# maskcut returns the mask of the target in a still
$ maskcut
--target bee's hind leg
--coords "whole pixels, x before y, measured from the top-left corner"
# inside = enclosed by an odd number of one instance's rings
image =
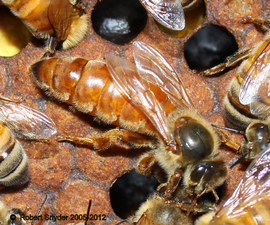
[[[251,16],[247,16],[242,19],[242,23],[252,23],[258,26],[265,32],[269,31],[270,29],[270,20],[259,18],[254,18]]]
[[[68,136],[64,137],[60,136],[56,138],[59,141],[69,141],[75,144],[88,146],[92,146],[97,150],[106,150],[109,148],[113,146],[129,149],[132,147],[138,148],[143,147],[154,147],[154,145],[152,141],[147,139],[142,135],[125,130],[116,128],[117,129],[112,129],[108,131],[99,133],[95,132],[85,137],[74,137]]]
[[[239,152],[240,148],[241,148],[241,144],[240,144],[231,138],[224,132],[222,131],[222,127],[219,128],[218,126],[216,127],[214,127],[214,128],[220,139],[220,142],[224,145],[231,149],[232,150],[236,151],[234,152]]]

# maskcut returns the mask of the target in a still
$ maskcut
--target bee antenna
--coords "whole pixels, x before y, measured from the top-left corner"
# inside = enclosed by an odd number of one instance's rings
[[[236,165],[243,161],[243,159],[251,152],[248,152],[246,153],[232,162],[230,164],[229,168],[231,169]]]
[[[47,193],[43,201],[36,214],[35,217],[37,217],[44,205],[47,199]],[[33,219],[31,225],[34,225],[35,219]]]
[[[85,225],[87,225],[87,221],[89,220],[89,216],[92,202],[92,201],[90,198],[87,210],[87,216],[85,221]]]
[[[244,131],[242,131],[231,128],[220,126],[214,124],[210,124],[214,127],[220,129],[222,129],[230,131],[241,134],[244,134]]]
[[[123,220],[118,223],[114,225],[117,225],[121,224],[127,221],[125,220]]]

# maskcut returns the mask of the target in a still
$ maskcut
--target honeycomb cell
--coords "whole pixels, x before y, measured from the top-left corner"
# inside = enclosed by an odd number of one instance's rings
[[[128,43],[136,37],[144,28],[146,24],[147,20],[147,15],[146,11],[143,7],[138,0],[128,0],[130,1],[122,0],[105,0],[101,1],[98,1],[93,11],[92,16],[92,22],[95,32],[99,35],[104,39],[119,45],[123,45]]]
[[[228,30],[222,27],[215,25],[211,25],[206,26],[201,29],[190,38],[185,44],[184,48],[184,52],[185,58],[190,69],[195,69],[199,71],[203,71],[210,68],[215,66],[223,62],[226,58],[234,53],[238,50],[238,46],[234,37]]]
[[[155,178],[148,178],[142,175],[137,173],[135,170],[131,170],[131,171],[123,175],[119,178],[116,181],[110,189],[110,194],[111,204],[114,211],[116,215],[123,219],[125,219],[135,213],[135,212],[143,202],[145,202],[149,195],[153,193],[156,189],[159,183]]]
[[[1,17],[0,22],[0,56],[6,57],[10,57],[15,55],[19,53],[28,43],[31,39],[31,35],[30,33],[21,21],[21,20],[13,15],[8,8],[4,6],[0,6],[0,13]]]

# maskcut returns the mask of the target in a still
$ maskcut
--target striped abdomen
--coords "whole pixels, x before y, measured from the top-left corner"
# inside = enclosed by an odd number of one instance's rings
[[[51,95],[62,101],[72,104],[76,109],[90,114],[110,124],[136,132],[147,134],[151,134],[155,133],[155,129],[143,112],[137,108],[126,98],[120,94],[113,81],[105,63],[100,61],[94,60],[87,61],[87,60],[80,58],[52,58],[48,59],[42,60],[32,66],[33,74],[34,72],[36,82],[39,87],[45,90]],[[159,87],[153,85],[152,91],[159,94],[156,94],[160,103],[163,104],[166,111],[167,116],[175,107],[168,98],[166,94],[161,91]]]
[[[268,80],[269,68],[270,42],[269,36],[266,36],[266,39],[259,44],[256,45],[250,54],[249,58],[243,62],[238,70],[237,75],[231,83],[229,91],[224,101],[226,118],[228,125],[235,128],[244,130],[249,124],[257,120],[263,120],[267,118],[270,114],[269,105],[270,105],[269,94],[269,78]],[[240,95],[240,86],[241,88],[241,98]],[[239,103],[242,102],[243,104]]]
[[[241,85],[236,77],[232,80],[232,81],[227,95],[225,96],[224,103],[224,108],[225,118],[226,124],[230,127],[238,129],[245,130],[250,123],[257,121],[261,119],[252,114],[251,113],[248,106],[242,105],[239,100],[240,86]]]
[[[25,184],[29,180],[28,169],[28,160],[25,152],[24,151],[22,146],[12,133],[9,128],[2,124],[0,124],[0,185],[9,186],[15,186]]]

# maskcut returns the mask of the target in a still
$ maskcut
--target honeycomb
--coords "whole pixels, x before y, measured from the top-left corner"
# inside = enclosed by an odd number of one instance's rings
[[[68,220],[50,220],[36,221],[35,224],[56,224],[79,223],[78,219],[71,222],[71,215],[85,214],[87,210],[89,199],[92,200],[91,214],[105,214],[108,220],[99,220],[94,221],[95,224],[115,224],[123,220],[113,212],[110,201],[110,188],[118,177],[134,168],[137,159],[144,150],[128,150],[114,149],[101,153],[92,151],[90,147],[78,146],[65,142],[60,143],[52,139],[49,143],[25,140],[20,140],[29,158],[31,180],[28,185],[14,189],[8,188],[2,188],[0,196],[0,200],[4,201],[9,208],[19,208],[27,215],[35,215],[47,193],[48,198],[40,213],[44,215],[69,215]],[[203,27],[212,24],[223,27],[233,35],[240,49],[249,48],[262,39],[264,34],[252,24],[243,24],[241,19],[250,15],[257,18],[268,18],[270,7],[270,2],[261,0],[205,0],[205,16],[201,24],[182,37],[171,36],[160,30],[154,19],[148,16],[144,29],[131,41],[122,45],[113,43],[99,36],[95,31],[90,17],[90,29],[85,39],[77,46],[68,50],[55,52],[56,57],[64,56],[81,57],[89,60],[93,59],[104,60],[105,53],[110,53],[121,56],[133,62],[132,49],[132,41],[141,41],[154,47],[159,50],[172,66],[180,75],[186,91],[201,115],[209,122],[218,125],[224,126],[222,107],[222,102],[227,90],[228,85],[235,74],[237,67],[233,68],[219,76],[211,77],[201,77],[197,71],[189,68],[184,53],[184,44]],[[77,136],[79,137],[106,129],[109,126],[98,122],[92,117],[71,109],[67,104],[58,102],[47,96],[33,83],[29,67],[41,58],[45,50],[44,45],[41,41],[33,38],[28,43],[19,53],[9,57],[0,57],[0,93],[6,97],[13,99],[23,99],[24,104],[42,111],[54,120],[57,125],[59,135]],[[235,188],[245,169],[246,164],[241,164],[234,167],[220,194],[220,205],[227,199]],[[218,153],[224,156],[229,164],[233,158],[237,157],[233,151],[221,146]],[[86,12],[91,15],[98,0],[82,0]],[[230,137],[240,142],[242,137],[236,134],[228,132]],[[1,14],[1,21],[6,19],[4,14]],[[4,45],[1,40],[0,49]],[[25,28],[16,27],[20,30]],[[106,0],[101,1],[106,4]],[[29,219],[28,224],[32,223]],[[8,26],[12,26],[11,22]]]

